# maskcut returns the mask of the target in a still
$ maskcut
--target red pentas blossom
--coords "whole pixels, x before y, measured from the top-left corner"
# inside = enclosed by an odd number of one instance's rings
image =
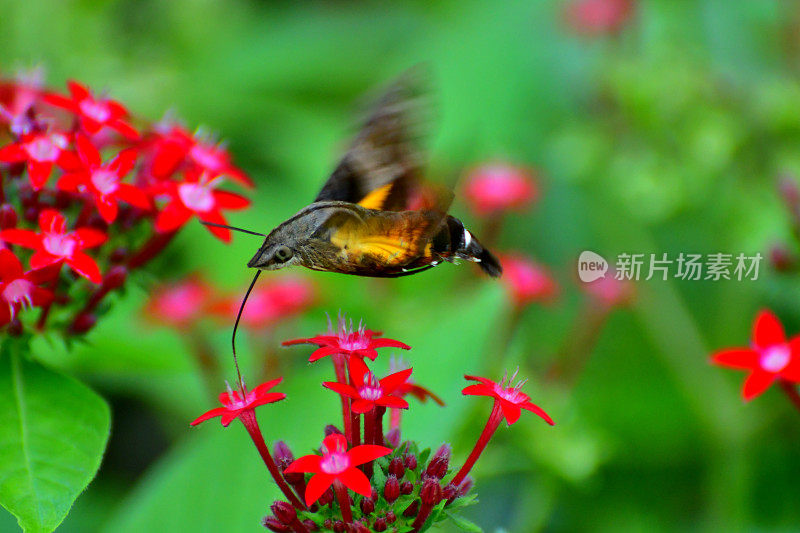
[[[158,127],[147,144],[152,151],[151,174],[157,179],[165,179],[174,174],[185,165],[193,166],[212,175],[223,175],[228,176],[248,187],[254,186],[252,180],[240,169],[233,165],[226,149],[221,145],[210,142],[204,139],[199,135],[193,135],[184,128],[176,124],[165,124]]]
[[[158,215],[155,222],[156,229],[161,232],[172,232],[183,226],[194,216],[205,222],[227,225],[227,221],[220,212],[224,210],[240,210],[249,206],[249,200],[239,195],[215,188],[223,181],[224,177],[218,174],[212,174],[206,171],[195,170],[186,172],[183,181],[177,182],[166,182],[153,186],[153,194],[157,196],[164,196],[168,199],[166,204]],[[209,232],[227,243],[231,238],[230,229],[208,226]]]
[[[349,365],[352,385],[338,382],[323,382],[324,386],[338,393],[353,399],[351,406],[352,412],[360,414],[367,413],[377,406],[391,408],[408,408],[408,403],[399,396],[392,394],[406,383],[413,370],[409,368],[392,374],[380,380],[370,371],[364,361],[358,357],[350,358]]]
[[[308,361],[313,362],[324,357],[336,354],[366,358],[373,360],[377,357],[377,348],[391,347],[409,350],[410,346],[396,340],[385,338],[379,338],[381,333],[366,329],[360,322],[357,329],[353,329],[352,319],[348,325],[345,317],[339,316],[338,330],[334,332],[329,320],[329,330],[327,334],[308,338],[291,340],[281,343],[285,346],[307,343],[308,344],[315,344],[320,347],[313,352]]]
[[[751,346],[721,350],[713,354],[711,359],[714,364],[737,369],[748,370],[750,374],[745,381],[742,391],[743,398],[748,401],[763,393],[777,380],[781,380],[796,383],[800,382],[800,335],[787,339],[783,327],[776,316],[767,309],[757,315],[754,325]]]
[[[596,280],[589,282],[581,282],[579,286],[589,297],[601,307],[607,309],[628,305],[634,300],[635,292],[634,284],[631,280],[621,279],[616,279],[614,273],[609,271],[606,275]]]
[[[70,142],[66,134],[58,132],[31,132],[20,137],[18,141],[0,148],[0,162],[11,163],[26,163],[30,182],[34,190],[39,190],[45,185],[55,165],[65,168],[75,167],[78,163],[74,153],[68,150]]]
[[[118,212],[118,201],[121,200],[143,210],[148,210],[152,207],[148,195],[135,186],[121,181],[136,165],[137,153],[135,149],[124,149],[104,165],[99,151],[85,135],[78,134],[76,138],[76,146],[81,165],[75,171],[64,174],[57,182],[57,186],[60,190],[70,192],[86,192],[92,197],[102,218],[109,224],[116,219]]]
[[[58,211],[51,209],[44,209],[39,216],[39,224],[40,232],[22,229],[7,229],[0,232],[0,238],[6,242],[36,250],[30,260],[31,268],[37,269],[63,262],[67,264],[73,271],[95,283],[101,283],[102,277],[96,261],[86,254],[82,250],[99,246],[107,240],[106,234],[96,229],[84,227],[68,231],[66,218]]]
[[[356,467],[392,453],[391,449],[383,446],[373,445],[359,445],[348,450],[346,438],[340,434],[331,434],[324,439],[321,448],[322,455],[306,455],[295,460],[284,472],[289,473],[314,473],[308,484],[304,495],[306,504],[310,505],[319,499],[326,490],[333,485],[339,496],[337,485],[340,484],[364,496],[371,496],[372,489],[369,479]],[[343,508],[349,509],[349,503],[344,503],[340,500]]]
[[[296,276],[292,277],[283,277],[264,284],[256,288],[250,293],[246,307],[241,318],[241,324],[254,328],[265,328],[303,312],[313,303],[316,297],[316,292],[313,284],[305,278]],[[236,316],[240,303],[239,295],[222,298],[210,306],[210,312],[228,323]]]
[[[155,289],[145,308],[146,316],[156,323],[163,324],[169,324],[178,328],[184,328],[191,325],[204,314],[209,304],[212,294],[212,289],[206,281],[198,275],[192,275],[176,283],[162,286]]]
[[[43,74],[42,69],[34,69],[30,71],[18,74],[14,81],[0,81],[0,123],[5,123],[15,136],[20,136],[30,133],[37,126],[36,115],[34,107],[40,99]]]
[[[48,93],[43,96],[44,101],[54,106],[65,109],[75,114],[80,121],[81,126],[88,134],[96,134],[104,127],[108,127],[118,132],[128,139],[134,140],[139,137],[138,132],[125,120],[129,114],[126,108],[117,101],[106,98],[97,98],[83,85],[75,81],[68,81],[67,86],[70,93],[69,97],[54,93]]]
[[[491,163],[474,168],[468,173],[464,190],[464,196],[474,211],[480,216],[508,210],[519,210],[527,207],[538,198],[539,192],[530,170],[504,163]]]
[[[635,8],[635,0],[575,0],[566,6],[565,17],[567,23],[571,28],[579,33],[589,36],[595,36],[605,34],[611,34],[619,32],[633,15]]]
[[[246,411],[251,411],[259,406],[279,401],[286,398],[285,393],[268,392],[281,382],[283,378],[278,378],[264,383],[249,392],[245,386],[243,392],[229,389],[219,395],[219,400],[224,406],[210,410],[197,418],[190,424],[193,426],[216,417],[221,417],[221,423],[225,428],[234,420],[239,417]]]
[[[500,259],[503,269],[503,276],[501,280],[505,286],[513,304],[518,307],[522,307],[536,301],[548,301],[554,298],[558,292],[558,286],[547,270],[532,260],[518,253],[501,255]]]
[[[19,259],[9,250],[4,249],[0,251],[0,298],[1,302],[0,309],[0,325],[6,324],[15,318],[21,308],[35,306],[42,306],[51,302],[53,298],[53,292],[39,286],[50,278],[51,274],[43,270],[25,272]]]

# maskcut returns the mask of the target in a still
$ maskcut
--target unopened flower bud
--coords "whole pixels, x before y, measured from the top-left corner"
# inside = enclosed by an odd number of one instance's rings
[[[370,533],[369,529],[362,523],[358,522],[357,522],[352,525],[351,530],[355,533]]]
[[[278,518],[283,524],[291,524],[297,520],[297,514],[295,508],[289,503],[280,500],[274,502],[271,507],[271,510],[277,519]]]
[[[400,489],[401,493],[405,495],[410,494],[413,492],[413,483],[409,481],[405,481],[400,485]]]
[[[335,425],[329,424],[324,429],[324,433],[325,437],[329,436],[333,434],[342,434],[342,430],[341,432]]]
[[[67,208],[71,203],[73,198],[71,194],[64,191],[58,190],[55,194],[54,203],[54,207],[59,210]]]
[[[451,450],[448,444],[443,444],[432,458],[425,472],[425,475],[441,479],[446,475],[449,464]]]
[[[395,476],[400,479],[404,476],[405,472],[405,466],[401,457],[395,457],[390,463],[388,469],[389,474],[393,474]]]
[[[274,445],[273,450],[274,459],[276,463],[282,471],[290,464],[294,461],[294,457],[288,445],[283,441],[278,440]]]
[[[387,524],[385,518],[381,517],[381,518],[376,519],[372,526],[375,532],[381,532],[386,531],[387,527]]]
[[[405,465],[407,469],[411,470],[415,470],[417,467],[417,459],[415,455],[413,454],[408,454],[405,458]]]
[[[333,528],[332,528],[335,533],[343,533],[346,531],[346,527],[344,522],[338,520],[333,524]]]
[[[420,490],[420,499],[424,505],[436,505],[442,498],[442,490],[437,478],[429,477],[424,481],[421,489]]]
[[[127,268],[121,265],[118,265],[111,267],[104,277],[103,284],[107,290],[115,290],[123,285],[127,276]]]
[[[26,221],[30,222],[34,222],[38,220],[39,214],[39,208],[36,206],[31,206],[24,209],[23,217]]]
[[[82,313],[74,320],[71,326],[70,331],[75,334],[82,334],[87,332],[93,328],[97,321],[97,317],[93,314]]]
[[[467,476],[461,483],[458,488],[458,495],[459,497],[467,495],[469,493],[473,486],[474,481],[471,477]]]
[[[324,528],[329,530],[332,529],[333,525],[333,521],[330,519],[326,519],[323,524],[323,526]]]
[[[447,484],[442,490],[442,498],[448,500],[449,503],[455,500],[458,495],[458,491],[456,487],[452,484]]]
[[[419,510],[420,502],[419,500],[415,500],[404,510],[403,515],[405,517],[411,517],[416,516]]]
[[[315,522],[310,519],[306,519],[302,521],[302,523],[310,532],[317,531],[319,528]]]
[[[391,510],[386,513],[386,522],[390,524],[395,522],[396,521],[396,517],[393,511]]]
[[[24,185],[19,188],[18,197],[22,206],[26,208],[34,207],[38,205],[38,196],[36,192],[30,186]]]
[[[9,204],[3,204],[0,208],[0,229],[6,229],[15,228],[17,224],[18,219],[17,214],[13,206]]]
[[[22,334],[24,329],[22,324],[18,317],[14,317],[10,322],[8,326],[8,331],[9,335],[14,336],[18,336]]]
[[[262,521],[262,525],[271,531],[279,533],[291,532],[291,527],[284,524],[274,516],[266,516]]]
[[[334,499],[334,495],[333,491],[329,488],[321,495],[318,501],[319,504],[323,506],[326,505],[330,504]]]
[[[392,503],[400,496],[400,485],[396,476],[391,473],[387,478],[384,489],[383,494],[387,502]]]
[[[385,437],[387,441],[393,448],[397,448],[400,443],[400,428],[394,428],[386,433]]]
[[[127,258],[128,253],[128,249],[124,247],[118,247],[113,250],[109,256],[109,261],[113,264],[119,264],[124,262]]]
[[[375,504],[373,498],[363,498],[360,503],[360,509],[364,515],[368,515],[372,513],[375,509]]]

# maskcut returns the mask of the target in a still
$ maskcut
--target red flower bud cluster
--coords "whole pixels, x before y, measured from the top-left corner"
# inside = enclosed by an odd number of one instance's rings
[[[252,182],[232,164],[226,151],[221,147],[172,123],[151,125],[133,119],[124,105],[75,81],[67,82],[68,94],[44,89],[37,77],[0,82],[0,251],[0,326],[11,324],[9,331],[56,329],[67,335],[87,332],[96,322],[104,298],[124,285],[130,271],[141,267],[160,253],[181,226],[192,218],[225,224],[221,211],[248,207],[247,198],[217,188],[227,177],[250,187]],[[225,241],[231,238],[227,229],[211,228],[212,233]],[[31,307],[40,307],[38,317],[24,312]],[[84,290],[73,290],[75,283],[85,285]]]

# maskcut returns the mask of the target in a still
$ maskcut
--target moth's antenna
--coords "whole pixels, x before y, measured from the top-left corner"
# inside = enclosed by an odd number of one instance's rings
[[[255,275],[247,290],[239,308],[233,329],[231,337],[233,358],[239,383],[239,387],[243,395],[245,395],[244,386],[237,358],[235,345],[236,333],[246,302],[262,270],[257,270]]]
[[[266,237],[266,234],[261,233],[248,230],[240,228],[227,225],[219,224],[205,221],[201,221],[201,223],[207,226],[211,226],[216,227],[227,229],[258,236]]]

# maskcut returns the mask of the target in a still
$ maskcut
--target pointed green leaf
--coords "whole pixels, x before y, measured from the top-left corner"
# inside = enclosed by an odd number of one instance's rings
[[[16,516],[21,527],[28,532],[52,531],[63,521],[74,501],[97,473],[109,434],[110,420],[109,408],[103,399],[78,381],[50,370],[19,355],[19,346],[6,341],[0,356],[0,504]]]

